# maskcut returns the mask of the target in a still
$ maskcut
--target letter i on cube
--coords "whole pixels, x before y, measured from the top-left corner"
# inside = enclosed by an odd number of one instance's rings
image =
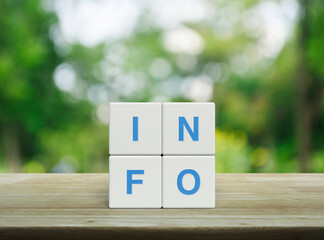
[[[215,108],[214,103],[110,103],[109,138],[109,208],[215,208],[215,203]]]

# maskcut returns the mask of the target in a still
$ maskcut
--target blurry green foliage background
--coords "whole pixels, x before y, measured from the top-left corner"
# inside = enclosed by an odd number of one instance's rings
[[[108,102],[113,101],[212,101],[216,102],[216,172],[324,172],[324,46],[324,0],[266,0],[184,0],[168,1],[132,0],[32,1],[0,0],[0,172],[108,172]]]

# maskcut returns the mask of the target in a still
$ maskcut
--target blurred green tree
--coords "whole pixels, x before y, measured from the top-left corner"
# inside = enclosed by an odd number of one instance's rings
[[[91,119],[89,104],[85,103],[81,104],[71,104],[66,101],[64,94],[60,90],[56,88],[52,80],[52,75],[55,68],[62,60],[55,51],[53,43],[49,37],[49,27],[58,20],[55,15],[43,11],[40,1],[29,1],[25,2],[2,0],[0,4],[0,98],[1,105],[0,110],[0,133],[2,144],[1,150],[5,164],[6,169],[12,172],[19,172],[22,170],[23,160],[27,160],[39,155],[42,153],[40,142],[40,135],[45,130],[54,129],[58,130],[70,125],[83,123]],[[44,158],[42,162],[47,162]]]
[[[324,5],[323,1],[317,0],[314,1],[300,0],[300,17],[299,30],[297,35],[298,49],[298,58],[299,60],[296,66],[297,68],[296,84],[297,122],[297,129],[298,133],[297,137],[298,141],[299,158],[302,172],[306,172],[309,171],[309,162],[312,156],[313,148],[315,141],[315,133],[319,132],[315,127],[318,123],[320,119],[320,111],[324,109],[322,103],[324,92],[324,50],[321,46],[324,41],[324,33],[323,29],[324,19]]]

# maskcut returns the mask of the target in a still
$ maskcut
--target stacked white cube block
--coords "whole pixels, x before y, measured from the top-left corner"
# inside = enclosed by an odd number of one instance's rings
[[[214,103],[110,103],[109,130],[109,208],[215,208],[215,202],[215,108]]]

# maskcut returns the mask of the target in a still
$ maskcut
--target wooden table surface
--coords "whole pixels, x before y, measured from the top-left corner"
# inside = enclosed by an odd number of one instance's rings
[[[0,239],[12,239],[16,238],[33,239],[140,239],[251,239],[324,239],[324,174],[216,174],[216,209],[108,209],[108,174],[0,174]]]

